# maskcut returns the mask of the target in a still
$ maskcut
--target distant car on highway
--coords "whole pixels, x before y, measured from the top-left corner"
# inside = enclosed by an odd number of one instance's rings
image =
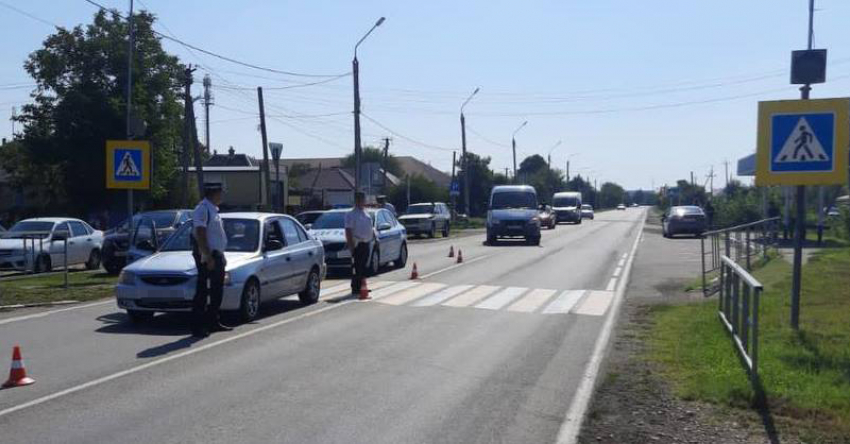
[[[549,229],[553,229],[557,226],[556,220],[556,216],[552,209],[552,207],[546,204],[541,204],[539,207],[539,215],[541,228],[546,227]]]
[[[571,222],[580,224],[582,220],[580,209],[582,205],[582,196],[580,192],[560,192],[553,195],[553,208],[556,215],[556,223]]]
[[[305,211],[298,214],[295,217],[305,228],[309,229],[311,224],[320,216],[326,212],[323,210],[315,210],[311,211]]]
[[[492,188],[489,202],[486,225],[487,241],[488,245],[495,245],[499,238],[505,237],[514,238],[520,237],[525,239],[526,243],[533,245],[539,245],[541,237],[540,227],[541,223],[538,211],[537,196],[536,191],[533,187],[526,185],[503,185]]]
[[[449,208],[445,203],[436,202],[434,203],[418,203],[409,205],[406,213],[398,218],[398,221],[402,223],[407,230],[408,235],[421,235],[426,234],[430,238],[434,238],[437,232],[442,233],[443,237],[448,237],[450,233],[451,216]]]
[[[149,240],[152,248],[161,245],[179,226],[191,217],[192,210],[184,209],[176,210],[162,210],[138,213],[133,218],[134,233],[129,233],[128,221],[124,221],[116,227],[105,232],[102,251],[103,264],[104,268],[108,273],[117,275],[127,263],[127,256],[131,246],[131,240],[139,230],[143,233],[134,243],[137,247],[145,240]],[[148,232],[152,226],[156,232],[156,240]],[[153,253],[145,254],[138,252],[136,258]]]
[[[366,269],[371,276],[379,273],[381,267],[392,263],[395,268],[404,268],[408,259],[407,232],[405,228],[388,209],[367,208],[367,212],[372,219],[374,227],[377,233],[377,242],[373,242],[370,246],[370,258]],[[346,244],[344,220],[345,216],[350,210],[329,210],[322,215],[312,224],[309,234],[322,242],[325,253],[325,261],[330,271],[351,272],[352,262],[351,254]]]
[[[707,230],[707,219],[703,209],[697,206],[673,206],[662,217],[662,232],[664,237],[669,238],[679,234],[691,234],[695,236],[700,236]]]
[[[35,218],[20,221],[3,234],[0,240],[0,269],[22,271],[47,272],[66,263],[70,266],[84,264],[88,270],[97,270],[101,264],[101,251],[103,240],[103,232],[95,229],[79,219],[65,218]],[[65,253],[65,241],[67,241],[67,259]]]
[[[584,219],[589,219],[593,220],[594,218],[594,211],[592,206],[588,204],[582,204],[581,209],[581,217]]]
[[[616,209],[619,210],[626,210],[626,206],[624,204],[620,204],[618,205],[617,205]]]
[[[227,238],[225,284],[221,310],[237,313],[242,321],[248,322],[256,318],[261,303],[297,293],[302,304],[311,304],[318,301],[322,279],[325,273],[324,252],[320,241],[311,238],[295,219],[286,215],[248,212],[244,213],[226,213],[221,216]],[[189,221],[181,226],[165,243],[158,252],[128,265],[122,270],[115,291],[118,307],[127,311],[131,320],[136,322],[148,319],[158,312],[190,312],[196,288],[197,271],[193,257],[190,237],[193,224]]]

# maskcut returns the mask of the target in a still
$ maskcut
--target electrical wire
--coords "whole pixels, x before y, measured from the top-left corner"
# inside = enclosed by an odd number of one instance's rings
[[[0,1],[0,6],[3,6],[17,13],[44,24],[55,28],[60,30],[64,28],[54,23],[47,20],[34,15],[9,4],[3,1]]]
[[[495,146],[505,148],[511,148],[511,145],[500,143],[490,139],[472,128],[467,124],[465,129],[483,141]]]
[[[391,129],[367,115],[361,112],[361,116],[365,118],[380,128],[384,130],[397,137],[419,146],[430,149],[435,150],[452,152],[450,151],[456,151],[456,149],[449,148],[428,144],[404,135],[397,132]]]

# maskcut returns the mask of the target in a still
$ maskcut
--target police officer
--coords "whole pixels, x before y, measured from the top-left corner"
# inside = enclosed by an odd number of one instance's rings
[[[218,207],[221,203],[223,195],[223,188],[221,183],[205,183],[204,188],[204,199],[198,204],[193,213],[193,230],[192,237],[193,257],[198,271],[196,292],[193,303],[193,309],[192,334],[197,337],[207,337],[211,331],[228,331],[233,329],[221,324],[219,318],[219,310],[222,300],[226,261],[224,255],[227,243],[227,239],[219,212]]]
[[[350,212],[346,213],[344,221],[345,229],[345,233],[347,245],[352,254],[354,269],[352,275],[351,285],[352,293],[356,295],[359,294],[363,280],[366,275],[367,262],[369,261],[370,250],[369,246],[376,237],[371,217],[365,210],[365,194],[359,191],[355,193],[355,206]]]
[[[392,204],[387,201],[387,197],[384,195],[380,195],[376,197],[376,199],[379,207],[385,209],[389,210],[394,216],[397,216],[396,210],[393,204]]]

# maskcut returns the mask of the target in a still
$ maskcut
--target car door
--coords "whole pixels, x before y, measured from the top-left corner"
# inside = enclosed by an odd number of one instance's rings
[[[63,267],[66,261],[65,240],[67,240],[67,264],[70,265],[74,263],[73,248],[73,237],[69,225],[66,221],[55,225],[49,245],[44,245],[40,247],[36,244],[36,251],[42,248],[49,251],[51,259],[52,268],[58,269]]]
[[[376,227],[378,230],[378,236],[380,244],[380,255],[382,262],[387,262],[393,260],[398,257],[400,245],[401,245],[400,230],[393,223],[392,215],[387,210],[381,210],[376,215]]]
[[[286,242],[286,249],[288,253],[288,260],[290,267],[290,275],[288,279],[288,283],[287,292],[292,293],[300,291],[305,287],[308,274],[313,262],[316,253],[310,244],[304,241],[306,235],[299,232],[300,228],[294,220],[286,217],[280,219],[281,224]]]
[[[129,246],[127,254],[127,265],[137,260],[152,255],[158,248],[158,239],[156,235],[156,225],[153,219],[148,217],[143,217],[138,221],[130,238],[129,242]]]
[[[88,261],[91,252],[95,247],[91,234],[80,221],[69,221],[72,235],[71,243],[69,241],[69,250],[72,246],[74,251],[72,255],[74,264],[84,263]]]
[[[289,272],[288,253],[286,249],[284,236],[278,218],[265,220],[263,231],[263,265],[260,273],[261,279],[261,294],[263,299],[273,299],[282,296],[286,291],[287,286],[286,282]]]

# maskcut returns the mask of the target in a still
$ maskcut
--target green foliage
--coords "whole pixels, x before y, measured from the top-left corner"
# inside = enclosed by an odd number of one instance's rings
[[[548,165],[545,159],[540,154],[536,154],[526,157],[520,164],[519,169],[517,173],[519,177],[527,176],[531,176],[548,169]]]
[[[382,166],[384,161],[383,149],[367,146],[362,149],[361,160],[362,163],[377,163]],[[402,177],[404,173],[400,163],[396,157],[391,154],[388,154],[386,167],[388,172],[398,177]],[[341,165],[345,168],[349,168],[354,169],[356,164],[354,152],[342,159]]]
[[[469,170],[470,192],[471,210],[469,214],[473,216],[483,216],[486,212],[490,192],[494,184],[494,173],[489,167],[491,159],[488,157],[482,157],[467,151],[467,167]],[[461,196],[463,196],[463,189],[461,189]],[[463,186],[463,181],[460,185]]]
[[[620,204],[625,203],[626,194],[624,189],[620,185],[610,182],[604,182],[599,191],[599,208],[613,208]]]
[[[707,196],[704,187],[697,185],[692,185],[689,181],[683,180],[678,180],[676,187],[671,188],[667,187],[663,188],[659,201],[659,208],[665,210],[672,206],[685,205],[695,205],[702,206],[707,200]]]
[[[562,190],[565,191],[576,191],[581,193],[583,202],[591,205],[595,208],[603,208],[597,204],[598,197],[597,193],[593,186],[592,182],[586,180],[580,175],[576,175],[568,182]]]
[[[409,178],[410,190],[410,203],[433,202],[448,202],[448,190],[439,186],[432,181],[421,175],[416,174]],[[388,193],[388,200],[395,206],[397,211],[402,212],[406,211],[408,204],[408,180],[404,180],[400,185],[391,187]]]

